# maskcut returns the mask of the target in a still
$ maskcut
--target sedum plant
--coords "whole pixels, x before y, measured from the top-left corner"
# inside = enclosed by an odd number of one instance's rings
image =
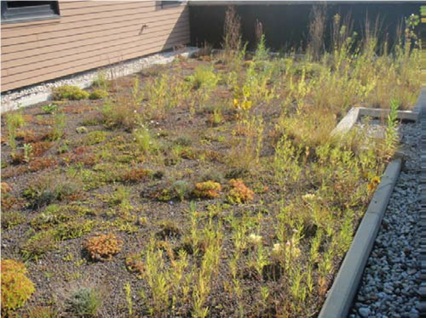
[[[24,264],[15,260],[7,259],[1,261],[1,304],[2,316],[12,310],[22,307],[35,291],[34,283],[26,276],[27,270]]]
[[[83,245],[85,250],[89,253],[90,257],[94,260],[100,261],[104,261],[111,260],[113,256],[120,252],[123,244],[122,240],[118,238],[113,234],[109,233],[110,234],[104,234],[92,237],[86,240]]]
[[[108,92],[106,90],[100,89],[95,89],[94,91],[90,93],[89,98],[89,99],[94,100],[103,99],[107,97],[108,97]]]
[[[195,196],[201,198],[206,198],[211,199],[219,197],[222,189],[221,184],[218,183],[213,181],[208,181],[204,182],[196,183],[194,193]]]
[[[252,201],[254,197],[254,192],[245,185],[241,179],[231,179],[229,182],[231,188],[228,194],[227,198],[230,203],[234,203],[239,204],[247,202]]]
[[[89,97],[89,93],[80,88],[76,86],[68,85],[64,85],[53,89],[53,98],[56,100],[79,100],[86,99]]]

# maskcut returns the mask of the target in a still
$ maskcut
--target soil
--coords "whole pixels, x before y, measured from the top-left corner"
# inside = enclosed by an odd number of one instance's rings
[[[281,265],[270,260],[259,275],[247,262],[254,254],[250,247],[243,251],[237,275],[244,290],[239,300],[228,288],[233,281],[229,266],[229,262],[235,251],[229,217],[242,218],[249,216],[253,222],[245,235],[256,234],[262,236],[262,246],[269,249],[277,242],[276,217],[283,205],[298,194],[309,193],[319,187],[310,183],[308,175],[303,180],[304,189],[284,189],[274,181],[274,172],[270,165],[274,156],[274,148],[281,135],[275,129],[280,112],[280,99],[274,99],[271,103],[254,107],[250,112],[262,117],[264,125],[263,142],[258,163],[253,159],[245,158],[245,144],[249,133],[239,130],[243,114],[229,105],[234,93],[221,83],[208,103],[191,114],[187,104],[172,108],[163,116],[150,118],[143,123],[151,134],[152,151],[143,151],[138,148],[133,132],[135,128],[119,127],[107,128],[103,120],[102,110],[105,100],[62,101],[57,103],[66,120],[66,125],[59,139],[51,139],[56,114],[49,114],[43,111],[44,103],[21,110],[26,123],[17,133],[18,154],[13,158],[4,116],[2,120],[2,219],[2,259],[13,259],[25,261],[29,278],[35,283],[36,291],[22,308],[6,314],[10,316],[34,316],[39,311],[50,309],[52,316],[73,317],[78,315],[68,302],[73,294],[83,287],[95,289],[101,297],[102,303],[95,315],[101,317],[137,317],[154,316],[187,317],[192,315],[191,295],[161,313],[149,314],[150,306],[140,292],[151,295],[145,275],[130,271],[125,259],[146,250],[152,237],[177,253],[181,248],[188,252],[191,264],[200,267],[203,253],[195,256],[187,244],[191,228],[190,214],[193,208],[198,212],[197,230],[201,236],[209,220],[222,229],[223,235],[218,271],[212,276],[210,292],[204,306],[208,308],[208,317],[271,317],[276,316],[309,317],[317,314],[342,256],[338,255],[333,258],[333,268],[320,287],[314,273],[315,290],[308,295],[303,307],[283,310],[283,300],[293,300],[289,293],[291,278],[283,278]],[[84,248],[85,241],[95,235],[113,233],[124,242],[120,252],[107,261],[92,260]],[[163,72],[177,72],[182,78],[192,74],[197,66],[211,63],[200,59],[175,61],[172,65],[152,68],[137,75],[142,85]],[[57,246],[35,257],[26,255],[23,251],[31,237],[40,232],[61,229],[67,234],[53,242]],[[240,179],[254,194],[252,200],[237,203],[229,200],[232,179]],[[213,181],[221,184],[221,190],[215,198],[199,198],[193,191],[198,182]],[[110,88],[110,94],[123,94],[130,97],[135,75],[116,80]],[[302,255],[309,253],[309,240],[316,234],[316,224],[306,223],[300,247]],[[124,287],[128,282],[131,286],[132,310],[130,315]],[[269,287],[268,304],[261,304],[260,287]],[[21,218],[15,225],[7,220],[6,214],[17,213]],[[216,72],[227,74],[227,68],[220,62],[215,64]],[[31,156],[26,159],[23,150],[24,144],[33,146]],[[214,109],[221,105],[221,120],[214,121]],[[49,220],[49,208],[58,219]],[[250,145],[252,155],[257,141],[253,140]],[[364,205],[369,198],[365,198],[358,205]],[[10,187],[10,192],[3,191],[3,187]],[[165,254],[165,261],[168,266],[170,261]],[[182,198],[177,190],[183,189]]]

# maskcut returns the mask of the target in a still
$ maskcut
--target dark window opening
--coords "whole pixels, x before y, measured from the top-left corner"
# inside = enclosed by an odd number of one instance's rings
[[[183,2],[185,1],[181,0],[175,1],[168,0],[166,1],[160,1],[161,6],[162,8],[166,7],[170,5],[179,5]]]
[[[55,18],[59,18],[59,8],[58,1],[1,1],[1,14],[2,22],[20,22]]]

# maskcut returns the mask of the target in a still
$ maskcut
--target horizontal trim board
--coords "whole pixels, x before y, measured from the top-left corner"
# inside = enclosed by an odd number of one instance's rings
[[[83,47],[79,46],[73,49],[69,50],[71,52],[64,51],[68,54],[61,54],[55,53],[52,57],[43,55],[39,56],[43,60],[38,60],[31,57],[21,60],[17,60],[7,63],[8,62],[3,63],[2,68],[12,74],[26,73],[33,64],[34,66],[33,70],[42,69],[51,65],[61,64],[71,58],[76,59],[82,59],[86,56],[107,53],[112,51],[112,49],[117,47],[126,48],[130,45],[143,47],[148,42],[165,37],[170,37],[185,31],[189,34],[189,28],[185,25],[173,29],[173,33],[171,33],[171,28],[167,27],[143,38],[137,37],[139,36],[119,39],[109,42],[102,42],[96,45],[89,45]],[[19,65],[13,65],[14,62],[23,62]],[[27,64],[23,64],[24,61]]]
[[[168,39],[166,43],[158,44],[158,40],[154,46],[142,50],[138,49],[119,56],[111,57],[107,61],[105,60],[90,61],[86,63],[86,61],[81,61],[81,63],[77,65],[65,65],[58,70],[41,75],[38,71],[35,76],[29,77],[19,78],[9,83],[2,83],[2,92],[38,83],[49,81],[53,79],[81,72],[99,68],[112,64],[154,53],[171,48],[175,45],[189,43],[189,36],[185,34],[172,40]]]
[[[11,74],[5,78],[2,79],[2,86],[6,86],[22,79],[26,80],[27,78],[29,83],[16,86],[17,87],[31,84],[36,82],[31,79],[37,78],[39,82],[44,81],[45,76],[51,73],[56,73],[60,70],[73,69],[78,69],[81,71],[73,71],[72,73],[83,71],[80,67],[82,63],[87,64],[94,64],[94,69],[100,65],[106,65],[118,62],[135,57],[141,56],[145,54],[157,52],[161,50],[165,50],[179,44],[185,44],[189,42],[189,33],[185,29],[181,34],[177,34],[173,37],[168,37],[168,36],[155,38],[151,43],[146,43],[147,49],[141,49],[141,45],[137,43],[137,44],[124,50],[121,46],[116,50],[94,56],[90,55],[86,57],[75,57],[58,65],[53,65],[44,68],[16,74]],[[156,47],[156,51],[150,51],[148,50]],[[61,77],[70,73],[61,73]]]
[[[2,39],[2,47],[13,46],[22,43],[26,43],[39,41],[56,38],[62,38],[65,36],[71,36],[79,34],[83,34],[88,31],[89,25],[85,25],[80,18],[75,21],[66,21],[68,22],[62,21],[51,28],[53,28],[51,32],[47,32],[26,34],[19,33],[19,36],[11,37],[7,37],[7,31],[2,29],[1,33]],[[95,18],[90,20],[90,25],[97,25],[104,28],[113,27],[111,23],[113,17],[127,21],[135,20],[135,24],[140,19],[150,19],[150,20],[178,16],[184,14],[188,14],[188,10],[177,10],[171,11],[166,14],[162,11],[160,11],[153,13],[136,10],[129,14],[122,14],[114,16],[110,15],[107,13],[99,24],[96,24],[97,20],[101,18],[100,14]],[[25,32],[30,32],[32,28],[28,28]],[[146,22],[142,21],[138,22],[142,24]],[[79,27],[75,28],[77,24]],[[78,16],[74,17],[78,19]]]

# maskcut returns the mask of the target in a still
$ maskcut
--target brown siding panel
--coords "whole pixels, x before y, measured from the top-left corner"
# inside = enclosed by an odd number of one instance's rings
[[[126,30],[134,30],[135,34],[139,34],[143,25],[147,25],[147,28],[142,33],[153,31],[159,24],[185,22],[188,24],[188,11],[171,13],[167,16],[163,15],[157,16],[153,14],[146,14],[145,17],[138,17],[132,20],[120,18],[121,21],[113,22],[106,20],[100,25],[80,27],[79,23],[75,23],[63,30],[41,34],[27,35],[16,38],[2,38],[2,53],[9,53],[13,48],[13,52],[21,51],[38,47],[43,47],[47,45],[75,42],[97,37],[100,33],[107,34],[121,33],[124,27],[126,32]]]
[[[49,73],[45,73],[41,77],[38,71],[34,71],[28,74],[28,76],[22,76],[23,74],[18,75],[14,78],[12,83],[2,83],[2,86],[11,87],[21,87],[27,85],[28,82],[35,83],[46,81],[46,78],[51,79],[79,72],[82,72],[94,68],[102,67],[108,64],[118,63],[126,60],[160,51],[163,47],[157,43],[160,41],[155,41],[155,45],[142,50],[138,47],[128,52],[114,52],[109,55],[100,56],[83,61],[79,61],[79,63],[70,63],[49,68]],[[175,42],[182,43],[187,39],[186,33],[184,36],[171,39],[169,39],[163,44],[170,46],[170,44]],[[107,59],[108,63],[102,61]]]
[[[172,48],[189,42],[189,19],[188,8],[183,5],[170,8],[160,9],[156,8],[156,1],[131,1],[127,2],[109,1],[60,1],[61,19],[54,21],[39,21],[15,24],[3,24],[1,32],[2,40],[1,46],[2,50],[2,83],[1,92],[5,91],[100,67]],[[148,26],[141,32],[142,25]]]

